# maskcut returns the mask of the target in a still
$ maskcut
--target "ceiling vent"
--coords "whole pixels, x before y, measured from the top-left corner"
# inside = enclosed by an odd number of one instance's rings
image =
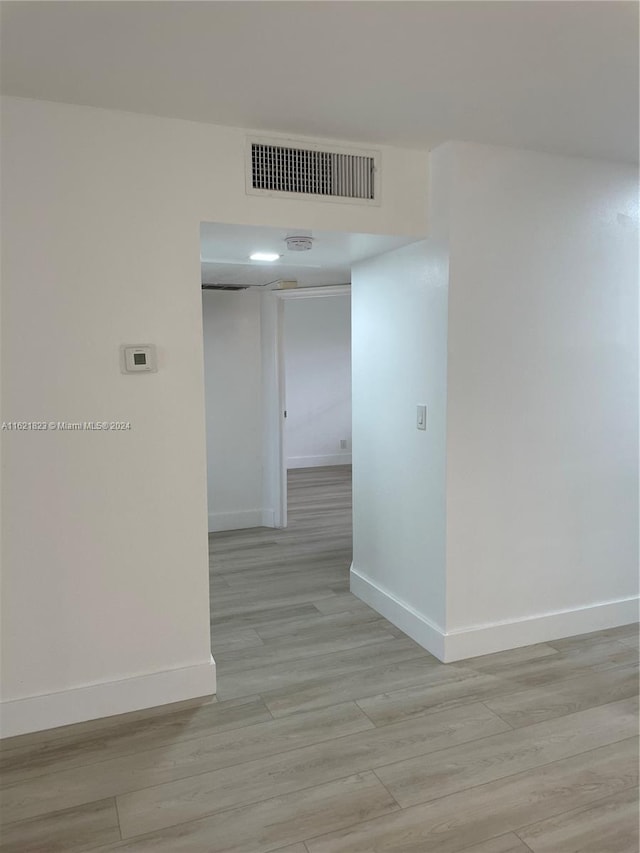
[[[204,282],[201,283],[202,290],[223,291],[238,291],[257,288],[270,288],[274,290],[295,289],[298,285],[297,280],[276,280],[259,284],[220,283]]]
[[[240,284],[209,283],[202,282],[201,286],[202,290],[223,291],[238,291],[248,289],[252,285]]]
[[[379,204],[379,152],[342,148],[328,148],[318,145],[290,140],[257,138],[248,138],[246,188],[248,194],[295,198],[306,197],[321,200],[373,205]]]

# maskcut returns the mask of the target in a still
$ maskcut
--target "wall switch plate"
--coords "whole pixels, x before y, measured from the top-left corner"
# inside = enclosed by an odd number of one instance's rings
[[[347,449],[347,440],[345,439],[341,439],[340,442],[340,449],[343,450]]]
[[[124,373],[157,372],[157,358],[155,345],[150,344],[145,344],[141,345],[122,345],[120,348],[120,355],[121,371]]]
[[[417,408],[416,422],[416,426],[418,430],[426,430],[427,410],[426,405],[418,405]]]

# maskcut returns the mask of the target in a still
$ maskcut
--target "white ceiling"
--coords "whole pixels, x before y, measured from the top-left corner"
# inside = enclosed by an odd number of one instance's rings
[[[268,2],[2,2],[1,80],[4,93],[295,134],[427,148],[449,139],[509,145],[561,153],[635,161],[638,154],[638,3],[613,0],[598,2],[484,2]]]
[[[265,285],[280,280],[296,280],[299,287],[306,287],[349,283],[351,279],[351,264],[413,242],[413,238],[379,235],[318,231],[312,232],[300,230],[207,223],[201,223],[201,253],[202,281],[207,283],[227,284]],[[299,234],[313,237],[313,249],[305,252],[291,252],[286,249],[285,236]],[[273,252],[282,255],[276,262],[251,262],[248,257],[256,251]]]

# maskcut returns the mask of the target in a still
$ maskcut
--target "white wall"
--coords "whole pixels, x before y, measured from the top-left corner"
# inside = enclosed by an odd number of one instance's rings
[[[209,693],[215,689],[209,642],[205,430],[199,228],[201,221],[397,234],[425,232],[427,157],[419,152],[383,149],[383,204],[377,207],[258,198],[244,195],[244,130],[95,109],[9,98],[2,101],[2,152],[3,416],[10,421],[129,420],[130,432],[3,432],[2,732],[7,735]],[[122,376],[118,364],[118,345],[125,342],[158,344],[160,368],[156,375]]]
[[[248,289],[239,292],[203,291],[204,366],[206,413],[208,512],[209,532],[263,525],[262,496],[262,458],[260,300],[259,291]]]
[[[445,466],[447,260],[443,246],[427,240],[356,265],[352,271],[353,463],[354,556],[351,577],[352,590],[424,645],[439,654],[445,616]],[[428,430],[416,429],[416,405],[427,404]]]
[[[450,252],[447,463],[447,630],[454,633],[450,653],[460,656],[560,635],[587,631],[637,618],[638,568],[638,174],[633,167],[498,148],[457,144],[444,147],[440,166],[450,171]]]
[[[351,460],[351,319],[350,294],[315,298],[289,299],[284,302],[284,342],[287,414],[285,436],[287,467],[294,468],[341,464],[349,464]],[[340,449],[340,439],[347,440],[347,449]]]
[[[430,237],[425,243],[359,265],[353,275],[354,561],[351,589],[444,660],[453,660],[636,621],[638,612],[638,171],[621,165],[458,143],[436,149],[430,163]],[[412,419],[421,395],[430,406],[427,433],[415,433]],[[446,455],[446,544],[438,536],[444,521]],[[446,361],[446,444],[444,421],[444,365]]]

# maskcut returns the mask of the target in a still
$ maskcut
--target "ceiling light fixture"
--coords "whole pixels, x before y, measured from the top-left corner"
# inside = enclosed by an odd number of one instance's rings
[[[250,260],[254,261],[271,262],[278,260],[281,256],[277,253],[263,252],[255,252],[250,255]]]

